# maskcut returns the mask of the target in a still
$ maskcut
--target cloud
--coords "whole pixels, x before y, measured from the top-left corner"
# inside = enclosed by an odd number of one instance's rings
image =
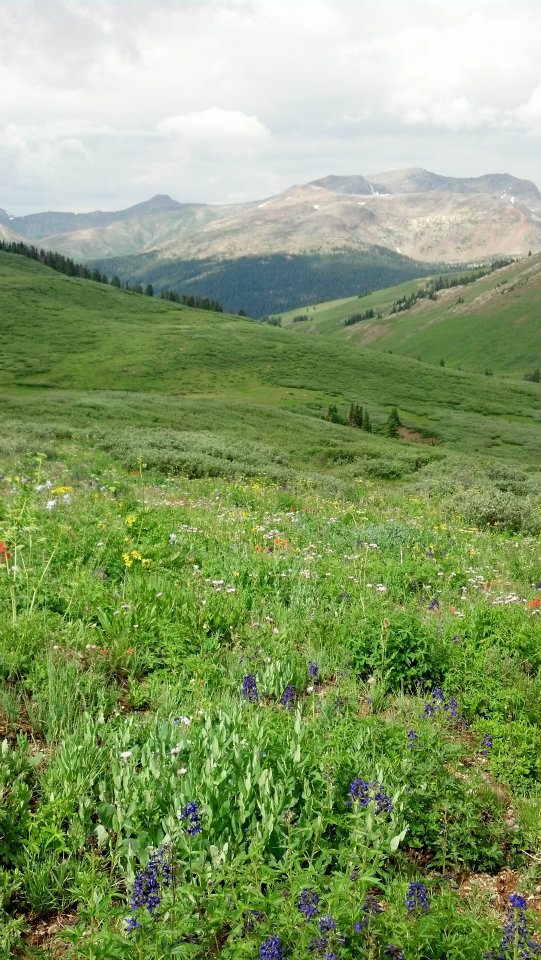
[[[362,173],[413,164],[456,175],[474,175],[502,168],[535,180],[538,168],[535,139],[541,131],[541,76],[537,43],[541,32],[541,3],[527,0],[454,0],[453,5],[419,0],[261,0],[53,0],[0,0],[0,88],[10,93],[0,101],[0,206],[35,208],[69,203],[78,210],[112,203],[119,206],[142,199],[141,193],[167,192],[181,199],[254,199],[326,173]]]
[[[204,110],[175,115],[163,119],[157,124],[156,129],[158,133],[174,140],[188,156],[207,155],[219,155],[226,151],[230,154],[243,154],[252,152],[268,141],[271,132],[253,115],[248,115],[238,110],[227,110],[217,107],[210,107]]]

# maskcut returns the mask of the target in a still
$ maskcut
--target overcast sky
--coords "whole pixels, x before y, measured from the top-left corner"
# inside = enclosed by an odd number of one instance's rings
[[[464,176],[503,171],[541,183],[541,0],[291,0],[0,0],[0,206],[16,214],[49,209],[72,210],[117,209],[164,192],[182,201],[225,202],[258,199],[327,174],[363,174],[418,165],[442,174]]]

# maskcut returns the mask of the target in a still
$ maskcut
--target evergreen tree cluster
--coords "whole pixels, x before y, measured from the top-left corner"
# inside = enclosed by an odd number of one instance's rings
[[[364,408],[358,403],[352,401],[347,418],[340,412],[335,404],[329,405],[325,419],[331,422],[363,430],[369,433],[373,433],[373,428],[371,418],[366,407]],[[399,437],[399,429],[402,425],[397,409],[395,406],[391,411],[384,427],[383,432],[390,437]]]
[[[97,268],[89,269],[73,260],[56,252],[50,251],[19,241],[0,240],[0,250],[12,254],[16,254],[36,261],[58,272],[68,276],[91,280],[105,284],[109,283],[108,277]]]
[[[513,259],[502,259],[493,261],[489,266],[478,269],[467,275],[455,276],[439,276],[432,279],[425,285],[407,295],[403,296],[393,303],[390,313],[394,314],[408,310],[418,301],[422,299],[436,300],[438,291],[455,287],[471,284],[485,276],[489,275],[496,270],[513,263]],[[459,298],[459,302],[464,302],[463,298]]]
[[[187,306],[203,310],[208,310],[214,312],[223,313],[223,307],[218,301],[196,295],[180,294],[176,291],[172,289],[165,289],[160,293],[160,298],[170,302],[178,303]]]
[[[355,313],[350,315],[344,319],[344,326],[350,326],[362,321],[370,320],[376,318],[381,320],[381,312],[376,314],[374,308],[370,308],[360,313]]]

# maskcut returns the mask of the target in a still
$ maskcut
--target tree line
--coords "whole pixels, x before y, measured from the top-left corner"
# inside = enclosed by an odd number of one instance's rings
[[[489,266],[478,269],[466,275],[456,276],[439,276],[432,279],[425,285],[407,295],[404,295],[394,302],[390,310],[390,314],[406,311],[412,307],[418,300],[425,299],[436,300],[438,291],[464,285],[471,284],[497,270],[514,262],[512,258],[502,258],[492,262]]]

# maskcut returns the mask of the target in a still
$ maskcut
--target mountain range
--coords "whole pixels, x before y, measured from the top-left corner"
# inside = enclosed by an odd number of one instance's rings
[[[0,236],[38,244],[84,261],[152,252],[163,260],[213,258],[232,259],[253,255],[327,253],[339,250],[367,251],[375,245],[421,261],[469,261],[501,254],[521,255],[541,249],[541,196],[534,183],[501,173],[469,178],[444,177],[422,169],[414,168],[362,176],[329,176],[293,187],[275,196],[253,202],[224,205],[179,202],[164,194],[120,211],[81,213],[48,212],[17,216],[0,209]]]

